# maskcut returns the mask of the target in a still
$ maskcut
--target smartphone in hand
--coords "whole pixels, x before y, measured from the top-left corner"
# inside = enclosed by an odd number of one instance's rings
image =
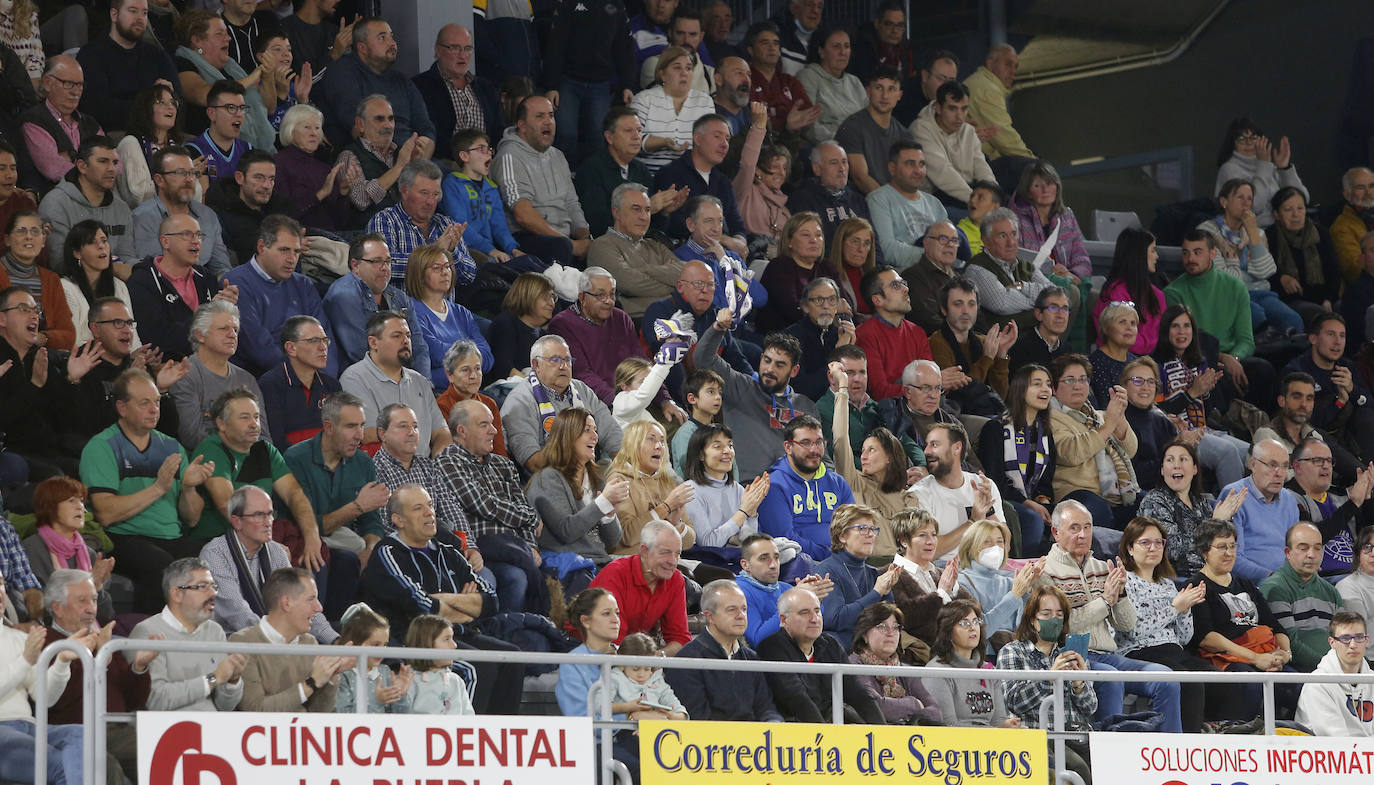
[[[1090,634],[1086,633],[1067,634],[1064,649],[1077,652],[1086,663],[1087,659]]]

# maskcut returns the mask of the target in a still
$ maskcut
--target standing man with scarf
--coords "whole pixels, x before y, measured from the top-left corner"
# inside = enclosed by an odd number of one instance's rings
[[[608,408],[586,383],[573,378],[572,372],[574,360],[567,341],[561,336],[549,334],[541,337],[532,344],[530,358],[531,370],[525,382],[516,384],[502,405],[500,414],[506,433],[507,455],[530,475],[545,466],[545,458],[541,451],[557,413],[564,409],[576,407],[586,409],[596,421],[599,438],[598,456],[608,459],[620,450],[621,430]]]
[[[748,482],[765,471],[783,455],[783,428],[798,414],[818,415],[818,411],[812,399],[794,391],[790,383],[800,370],[801,343],[788,333],[776,332],[765,335],[757,372],[751,375],[734,370],[717,353],[723,337],[749,308],[747,295],[737,306],[718,309],[715,323],[704,332],[694,349],[693,362],[697,368],[714,371],[725,380],[724,407],[725,422],[735,434],[737,449],[737,464],[741,482]]]
[[[1004,325],[993,324],[986,334],[974,333],[973,328],[978,317],[979,299],[973,283],[960,275],[946,283],[940,288],[939,297],[944,321],[930,340],[932,359],[943,368],[958,366],[971,380],[967,385],[949,391],[950,398],[960,405],[962,413],[997,417],[1007,409],[1002,400],[1008,391],[1009,351],[1020,335],[1015,321]]]
[[[208,564],[214,581],[218,586],[214,618],[229,634],[256,625],[268,610],[263,603],[262,586],[274,571],[292,566],[288,548],[272,539],[274,513],[272,498],[256,485],[242,485],[229,498],[227,508],[231,530],[205,544],[200,557]],[[310,632],[323,644],[331,644],[339,635],[325,618],[322,611],[310,619]]]

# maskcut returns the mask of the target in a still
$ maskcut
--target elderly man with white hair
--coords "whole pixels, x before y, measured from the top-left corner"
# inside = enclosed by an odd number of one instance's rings
[[[264,399],[253,375],[230,362],[239,345],[240,314],[237,306],[225,300],[214,300],[197,308],[192,320],[189,332],[193,354],[187,358],[187,375],[170,388],[170,396],[177,410],[179,426],[178,440],[188,449],[194,449],[206,436],[215,431],[215,424],[210,414],[213,402],[230,389],[244,387],[252,391],[258,404],[263,432],[270,432]]]
[[[590,588],[604,588],[615,596],[622,617],[616,644],[628,634],[639,632],[649,633],[658,628],[666,644],[663,650],[667,656],[674,656],[691,638],[687,623],[685,577],[676,569],[682,548],[681,536],[670,522],[654,518],[641,529],[638,552],[626,558],[615,559],[601,570],[590,584]]]
[[[615,280],[624,310],[631,318],[640,319],[651,302],[668,296],[673,291],[684,263],[667,248],[655,240],[645,236],[649,228],[653,212],[648,189],[640,183],[628,182],[615,187],[611,195],[611,207],[614,223],[607,233],[591,242],[588,253],[588,265],[605,269]]]
[[[504,401],[500,413],[505,428],[507,455],[530,474],[544,467],[545,461],[540,452],[557,413],[564,409],[576,407],[588,410],[596,420],[599,437],[598,456],[609,458],[619,451],[622,433],[610,410],[585,382],[573,378],[573,358],[568,342],[558,335],[544,335],[531,346],[530,361],[531,371],[526,381],[517,383]]]
[[[988,212],[981,221],[980,228],[984,250],[973,257],[963,272],[976,286],[979,305],[985,312],[999,316],[1028,317],[1040,292],[1054,285],[1044,274],[1029,262],[1018,260],[1018,220],[1014,212],[1006,208],[998,208]]]
[[[1233,493],[1244,493],[1245,497],[1233,519],[1236,530],[1237,556],[1232,572],[1258,584],[1280,568],[1286,560],[1285,547],[1286,533],[1300,520],[1297,494],[1285,487],[1290,467],[1289,450],[1276,439],[1260,439],[1251,446],[1248,462],[1250,475],[1223,488],[1219,498],[1224,499]]]
[[[787,209],[794,215],[804,212],[815,212],[821,219],[826,249],[831,248],[835,230],[839,223],[850,218],[869,218],[868,205],[863,195],[849,183],[849,164],[847,152],[837,141],[823,141],[812,148],[810,156],[811,169],[814,177],[806,179],[788,198]]]
[[[1365,270],[1360,258],[1363,252],[1362,241],[1374,228],[1374,219],[1369,212],[1374,206],[1374,171],[1366,167],[1355,167],[1346,171],[1342,178],[1342,195],[1346,203],[1341,212],[1332,222],[1330,230],[1331,240],[1335,250],[1344,279],[1348,283],[1353,282]]]
[[[615,372],[617,366],[623,359],[633,356],[647,356],[631,316],[616,306],[618,287],[617,279],[604,267],[590,266],[581,275],[577,304],[557,315],[549,322],[548,331],[565,339],[576,361],[571,370],[574,377],[587,385],[601,401],[608,405],[613,404],[616,393]],[[685,422],[686,414],[670,400],[665,389],[660,391],[656,403],[666,418]],[[680,264],[675,267],[671,283],[663,296],[672,290],[682,269]]]

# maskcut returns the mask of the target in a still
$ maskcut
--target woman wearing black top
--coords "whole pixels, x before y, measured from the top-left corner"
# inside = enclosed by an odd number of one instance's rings
[[[1050,433],[1049,407],[1053,392],[1049,370],[1037,364],[1029,364],[1016,369],[1009,380],[1007,398],[1009,412],[985,426],[980,433],[978,455],[988,477],[994,481],[1004,501],[1010,502],[1018,514],[1021,532],[1020,558],[1030,558],[1044,554],[1049,549],[1044,536],[1053,500],[1053,483],[1057,452]]]
[[[490,370],[483,379],[484,386],[511,376],[523,377],[523,370],[530,366],[529,354],[534,343],[544,332],[544,328],[552,318],[557,297],[552,283],[545,275],[538,273],[521,273],[510,287],[502,300],[502,311],[490,323],[488,342],[492,351],[493,362]]]

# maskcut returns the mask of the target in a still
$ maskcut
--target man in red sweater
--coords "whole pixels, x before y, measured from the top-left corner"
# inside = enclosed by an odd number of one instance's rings
[[[856,329],[856,342],[868,357],[869,378],[868,387],[871,397],[880,400],[897,396],[902,393],[901,376],[905,366],[915,359],[932,359],[930,345],[926,334],[922,328],[904,317],[912,309],[907,283],[894,269],[885,267],[871,272],[864,277],[860,285],[861,295],[872,304],[874,315]]]
[[[673,657],[692,637],[687,625],[685,579],[676,567],[682,546],[681,537],[670,523],[656,519],[651,521],[641,530],[638,555],[613,561],[599,572],[589,587],[607,589],[616,597],[621,615],[620,641],[628,634],[639,632],[650,633],[661,621],[661,631],[665,641],[664,654]]]

